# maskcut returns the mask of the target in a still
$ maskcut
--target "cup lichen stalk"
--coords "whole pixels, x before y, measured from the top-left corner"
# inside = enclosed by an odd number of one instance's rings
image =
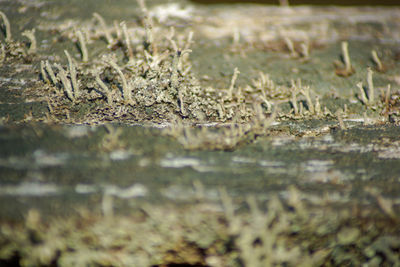
[[[303,102],[300,101],[299,104],[299,113],[302,117],[304,114],[304,107]]]
[[[262,95],[261,98],[267,106],[267,111],[270,112],[272,108],[272,104],[268,100],[266,94],[264,86],[262,89],[261,87],[261,91]]]
[[[54,110],[51,104],[51,101],[49,97],[47,95],[46,100],[48,109],[51,115],[52,114],[54,113]]]
[[[2,63],[5,59],[6,57],[5,46],[4,44],[0,44],[0,63]]]
[[[107,100],[108,105],[111,105],[112,103],[112,94],[110,90],[100,78],[99,73],[96,73],[95,78],[95,79],[97,83],[100,87],[105,95],[105,96]]]
[[[174,34],[174,30],[175,29],[171,28],[171,36],[166,38],[170,41],[170,42],[174,50],[174,54],[173,58],[172,67],[171,84],[172,88],[177,89],[178,89],[179,80],[178,79],[178,74],[180,70],[179,67],[181,64],[181,60],[184,55],[192,52],[192,50],[188,49],[182,49],[178,47],[176,43],[172,38]]]
[[[369,105],[373,105],[374,101],[375,102],[374,90],[373,77],[372,79],[373,73],[373,72],[371,68],[368,68],[367,71],[367,75],[368,93],[368,97]]]
[[[190,31],[188,35],[188,37],[186,43],[183,48],[182,51],[188,51],[189,53],[186,53],[182,55],[183,60],[185,56],[189,56],[189,54],[192,50],[190,50],[190,47],[193,42],[193,38],[194,32],[192,31]],[[192,67],[192,65],[190,64],[184,69],[186,70],[182,70],[182,61],[181,59],[179,68],[181,71],[182,76],[186,76],[190,71]]]
[[[182,90],[178,90],[178,96],[180,104],[180,107],[181,113],[184,117],[185,116],[187,115],[186,111],[184,107],[183,94]]]
[[[376,64],[377,69],[379,72],[383,72],[384,70],[384,68],[381,62],[381,61],[378,56],[376,51],[372,49],[371,54],[373,62]]]
[[[235,67],[233,75],[231,81],[230,86],[228,90],[228,94],[229,98],[232,98],[233,94],[233,90],[237,79],[239,74],[240,74],[240,72],[237,67]]]
[[[120,77],[122,81],[122,87],[123,99],[128,103],[132,102],[131,94],[131,90],[129,89],[128,84],[124,75],[122,71],[118,65],[113,61],[110,60],[105,62],[113,68],[114,68]]]
[[[305,60],[309,59],[310,51],[310,45],[308,40],[300,44],[301,51],[301,55]]]
[[[82,61],[86,63],[89,59],[88,56],[88,52],[86,44],[85,39],[81,31],[79,30],[76,31],[77,38],[78,36],[79,46],[81,51]]]
[[[344,41],[341,44],[343,58],[345,66],[345,71],[349,74],[350,74],[354,72],[351,62],[348,50],[348,42]]]
[[[31,29],[33,30],[24,30],[26,31],[22,32],[22,35],[28,38],[30,42],[30,44],[29,48],[27,52],[28,54],[32,54],[36,53],[37,48],[37,44],[35,36],[35,29]]]
[[[113,196],[107,192],[103,192],[102,200],[101,201],[101,205],[102,215],[103,215],[105,219],[110,220],[114,217],[114,203]]]
[[[232,41],[233,39],[233,47],[237,47],[239,46],[240,38],[240,32],[238,27],[234,27],[233,32]]]
[[[11,43],[12,41],[12,35],[11,30],[10,23],[6,15],[1,10],[0,13],[0,17],[2,18],[5,29],[4,28],[5,36],[5,42],[7,43]]]
[[[388,110],[389,108],[389,101],[391,93],[391,86],[392,85],[388,84],[387,89],[385,95],[385,105]]]
[[[45,83],[48,83],[46,84],[50,83],[50,82],[46,73],[45,66],[45,64],[43,60],[41,60],[40,65],[40,69],[41,77]]]
[[[223,102],[222,102],[223,100],[221,99],[220,103],[217,104],[217,106],[219,117],[220,120],[224,120],[225,117],[226,119],[226,114]]]
[[[363,114],[363,126],[368,126],[370,123],[369,119],[367,115],[367,112],[364,111]]]
[[[133,53],[130,40],[129,35],[126,24],[125,20],[124,22],[123,20],[120,24],[122,28],[124,37],[125,39],[125,43],[128,55],[128,58],[131,63],[132,61],[133,63],[134,59]]]
[[[315,110],[314,105],[311,99],[310,92],[310,87],[308,86],[306,86],[302,88],[301,87],[300,91],[306,98],[308,108],[311,114],[315,114]]]
[[[295,115],[298,115],[299,113],[299,109],[297,103],[297,99],[298,87],[292,79],[291,84],[292,84],[291,89],[291,101],[294,111]]]
[[[51,66],[51,65],[47,59],[45,63],[45,68],[50,77],[51,80],[54,86],[56,86],[58,82],[58,80]]]
[[[339,124],[340,129],[342,130],[346,130],[347,128],[344,122],[343,117],[343,111],[339,109],[336,113]]]
[[[152,55],[157,54],[157,48],[154,41],[153,28],[153,22],[151,17],[146,6],[145,1],[146,0],[137,0],[137,1],[142,13],[144,14],[143,23],[146,33],[146,42],[148,47],[151,47],[152,51]]]
[[[369,102],[364,89],[363,86],[362,82],[358,82],[356,86],[358,87],[360,92],[361,100],[365,105],[368,105]]]
[[[316,96],[315,101],[315,113],[317,116],[321,115],[322,112],[320,102],[319,103],[319,98],[320,97]]]
[[[67,76],[66,72],[61,65],[57,64],[55,64],[55,67],[59,70],[58,75],[63,85],[68,98],[73,102],[75,102],[75,97],[72,89],[71,84],[68,79]]]
[[[112,45],[114,42],[110,32],[108,29],[106,24],[105,21],[101,15],[95,12],[94,14],[93,12],[93,17],[98,21],[103,31],[105,37],[108,43],[108,45]]]
[[[183,49],[184,50],[189,50],[192,43],[194,43],[193,39],[194,33],[193,31],[190,31],[188,35],[188,37],[186,41],[186,43]]]
[[[285,36],[284,39],[285,43],[291,54],[291,57],[297,57],[297,52],[295,50],[294,45],[292,41],[289,37]]]
[[[64,50],[65,55],[67,56],[69,67],[70,76],[74,93],[75,97],[78,97],[80,93],[77,81],[77,75],[75,66],[71,57],[67,50]]]
[[[117,20],[114,20],[113,23],[115,31],[117,38],[118,41],[117,42],[122,39],[122,35],[121,31],[120,26]]]

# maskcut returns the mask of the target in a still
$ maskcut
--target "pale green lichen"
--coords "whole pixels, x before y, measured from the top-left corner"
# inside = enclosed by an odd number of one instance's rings
[[[307,196],[295,187],[290,188],[287,202],[273,194],[267,202],[260,201],[254,196],[250,196],[242,203],[232,198],[224,188],[220,189],[220,196],[223,212],[220,211],[220,204],[197,198],[197,203],[179,207],[174,205],[155,206],[147,204],[129,211],[129,216],[121,215],[113,211],[112,204],[103,215],[81,209],[78,214],[64,218],[45,220],[37,210],[30,210],[26,215],[25,224],[8,224],[3,222],[0,227],[0,258],[6,262],[16,256],[22,267],[35,265],[50,266],[55,263],[59,266],[84,265],[111,266],[154,266],[180,264],[204,266],[289,266],[352,265],[371,264],[377,262],[384,266],[400,265],[400,259],[397,252],[400,247],[397,228],[398,216],[391,217],[392,223],[388,221],[386,215],[366,210],[360,214],[354,214],[349,207],[343,207],[340,212],[325,207],[321,198],[321,205],[313,206],[303,199]],[[243,205],[248,208],[243,212]]]

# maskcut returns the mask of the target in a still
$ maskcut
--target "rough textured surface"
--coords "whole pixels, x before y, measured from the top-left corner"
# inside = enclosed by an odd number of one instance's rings
[[[303,266],[340,266],[344,265],[395,266],[400,264],[399,253],[400,160],[399,117],[399,8],[280,7],[257,5],[205,5],[184,1],[147,1],[147,7],[139,7],[131,1],[67,1],[18,1],[0,1],[2,36],[0,49],[0,264],[15,266],[175,266],[180,264],[198,266],[269,266],[274,265]]]

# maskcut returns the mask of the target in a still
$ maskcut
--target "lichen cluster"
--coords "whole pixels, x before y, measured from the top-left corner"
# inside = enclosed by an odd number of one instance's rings
[[[76,121],[86,123],[96,123],[114,120],[135,122],[140,121],[152,121],[157,122],[170,121],[178,117],[201,121],[206,120],[211,120],[217,116],[217,109],[214,95],[202,90],[197,80],[186,69],[190,67],[187,56],[190,50],[187,48],[180,50],[173,39],[173,31],[167,42],[158,43],[157,50],[164,50],[159,53],[150,49],[151,45],[137,46],[135,51],[125,45],[122,40],[115,41],[114,46],[121,46],[129,51],[126,58],[121,58],[122,62],[126,60],[123,67],[115,52],[107,51],[93,61],[91,65],[75,63],[70,57],[69,53],[65,51],[69,62],[68,71],[58,64],[52,64],[47,61],[42,63],[41,76],[47,83],[47,88],[53,95],[49,96],[49,102],[56,118],[66,112],[60,104],[71,104],[77,106],[95,104],[95,107],[91,108]],[[140,41],[146,43],[145,39]],[[190,45],[190,40],[186,47]]]
[[[257,201],[255,197],[248,197],[244,203],[235,203],[223,188],[220,192],[222,205],[203,200],[187,207],[143,205],[141,208],[123,212],[129,216],[106,213],[102,215],[84,210],[80,210],[78,215],[67,218],[54,218],[49,221],[42,218],[38,211],[30,210],[26,216],[25,224],[2,224],[0,228],[0,259],[10,262],[14,259],[22,266],[92,266],[168,266],[176,264],[203,266],[320,266],[367,265],[380,266],[397,266],[400,262],[398,253],[400,243],[397,238],[399,218],[386,213],[381,213],[358,207],[344,207],[338,211],[324,206],[322,198],[319,205],[314,206],[301,199],[303,194],[293,187],[286,202],[274,196],[266,203]],[[238,210],[238,205],[246,207],[246,212]]]
[[[184,29],[179,31],[152,21],[143,1],[139,1],[143,14],[137,21],[108,23],[96,12],[91,21],[50,25],[55,41],[65,46],[64,54],[51,56],[38,54],[34,29],[20,33],[27,39],[29,44],[13,39],[6,14],[0,12],[6,41],[0,45],[0,62],[10,64],[20,61],[36,67],[37,81],[34,87],[24,90],[25,97],[48,104],[46,116],[39,117],[28,114],[23,121],[42,121],[50,123],[99,124],[110,122],[149,122],[166,125],[165,134],[175,137],[186,149],[231,150],[268,134],[274,122],[315,119],[336,121],[341,129],[346,130],[346,121],[355,106],[364,113],[364,124],[368,123],[370,113],[376,118],[372,123],[398,123],[400,111],[400,93],[388,86],[378,94],[373,82],[373,71],[369,68],[364,82],[353,86],[357,103],[335,110],[328,108],[327,101],[303,81],[299,80],[278,84],[266,73],[261,71],[248,85],[239,86],[240,70],[233,67],[230,83],[223,88],[202,85],[192,71],[191,54],[196,34]],[[237,204],[222,188],[220,192],[221,203],[210,203],[206,200],[197,200],[186,207],[176,205],[154,206],[149,204],[120,214],[112,208],[112,200],[102,212],[80,210],[76,216],[46,219],[36,210],[29,211],[22,223],[0,222],[0,263],[16,263],[25,266],[161,266],[186,265],[209,266],[290,266],[341,265],[399,266],[399,218],[395,211],[393,202],[372,191],[369,196],[376,198],[379,208],[364,208],[363,204],[346,202],[345,206],[337,207],[324,197],[311,204],[304,200],[304,194],[292,187],[287,197],[269,196],[266,202],[251,196]],[[291,60],[310,61],[312,42],[295,43],[288,37],[284,37],[279,51],[289,50]],[[121,141],[121,131],[106,125],[107,133],[100,142],[101,150],[107,152],[126,149],[127,143]],[[332,71],[344,79],[356,73],[351,61],[347,42],[342,42],[343,63],[336,64]],[[375,146],[374,150],[381,159],[398,159],[398,149],[386,149],[394,143],[390,139],[385,146]],[[384,72],[386,68],[374,49],[371,54],[377,71]],[[233,52],[243,54],[239,32],[233,37]],[[94,42],[101,43],[101,49],[92,52],[91,47]],[[70,44],[78,46],[81,55],[73,54]],[[328,126],[316,134],[323,134],[331,130]]]
[[[258,136],[267,134],[267,129],[272,121],[319,119],[337,120],[342,128],[346,127],[343,120],[351,116],[346,104],[337,110],[330,110],[318,93],[299,79],[288,84],[276,84],[267,73],[259,71],[259,76],[246,86],[238,86],[237,81],[240,77],[240,69],[234,68],[230,84],[223,88],[207,87],[200,83],[191,70],[192,66],[190,59],[191,47],[194,42],[194,33],[186,29],[178,32],[173,27],[169,28],[153,20],[143,2],[139,1],[142,13],[137,23],[115,22],[111,27],[99,13],[94,13],[92,20],[79,24],[70,21],[62,24],[49,26],[48,30],[59,36],[54,38],[57,42],[68,42],[78,46],[81,55],[80,60],[66,49],[63,56],[44,57],[36,53],[35,29],[21,33],[29,40],[29,47],[12,38],[7,17],[2,13],[6,44],[2,46],[2,59],[6,60],[18,58],[38,64],[37,71],[39,80],[34,88],[28,88],[24,93],[27,97],[46,102],[48,111],[44,117],[35,119],[40,121],[61,123],[94,124],[113,122],[147,122],[168,124],[172,127],[167,133],[177,137],[184,146],[191,149],[203,148],[212,149],[232,149],[245,140],[253,139]],[[377,98],[373,83],[372,70],[368,70],[367,87],[360,83],[354,86],[359,103],[379,117],[376,121],[397,121],[397,108],[398,102],[394,97],[397,92],[391,92],[390,87]],[[225,123],[229,130],[213,131],[204,130],[201,135],[191,135],[189,130],[182,131],[182,125],[204,124],[207,123]],[[338,69],[348,76],[353,73],[347,42],[342,42],[342,53],[345,66]],[[383,71],[384,67],[375,50],[371,53],[378,71]],[[292,54],[299,54],[289,38],[284,38],[287,46]],[[304,42],[301,60],[309,58],[310,48]],[[103,42],[102,48],[94,53],[90,50],[92,42]],[[232,45],[241,50],[237,36]]]

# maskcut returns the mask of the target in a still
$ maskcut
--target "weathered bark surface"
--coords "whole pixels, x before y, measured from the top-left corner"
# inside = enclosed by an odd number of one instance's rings
[[[27,266],[76,266],[97,264],[103,266],[166,266],[176,264],[189,264],[201,266],[268,266],[273,264],[304,265],[359,265],[364,264],[393,266],[399,264],[400,148],[399,112],[400,58],[400,9],[396,7],[284,7],[260,5],[202,5],[195,2],[148,1],[147,7],[153,19],[154,46],[148,43],[148,32],[142,27],[143,14],[133,1],[92,1],[1,1],[0,8],[10,21],[13,40],[8,42],[2,37],[0,76],[0,263]],[[65,81],[53,82],[47,69],[47,82],[40,70],[41,61],[49,62],[57,76],[65,70]],[[93,11],[102,14],[112,38],[119,41],[109,46],[101,23],[92,18]],[[37,41],[37,50],[29,55],[30,40],[21,32],[34,28]],[[88,63],[82,62],[82,45],[75,34],[78,29],[87,39]],[[186,56],[174,52],[174,46],[184,49],[191,32],[195,33]],[[351,67],[346,69],[342,42],[347,42]],[[124,26],[132,36],[130,49],[126,46],[123,32]],[[132,86],[130,99],[121,76],[126,77],[126,87]],[[114,59],[123,71],[119,72],[109,62]],[[75,70],[68,61],[64,50],[69,51]],[[72,93],[62,89],[70,80]],[[175,29],[174,39],[170,37],[172,25]],[[373,57],[374,50],[381,64]]]

